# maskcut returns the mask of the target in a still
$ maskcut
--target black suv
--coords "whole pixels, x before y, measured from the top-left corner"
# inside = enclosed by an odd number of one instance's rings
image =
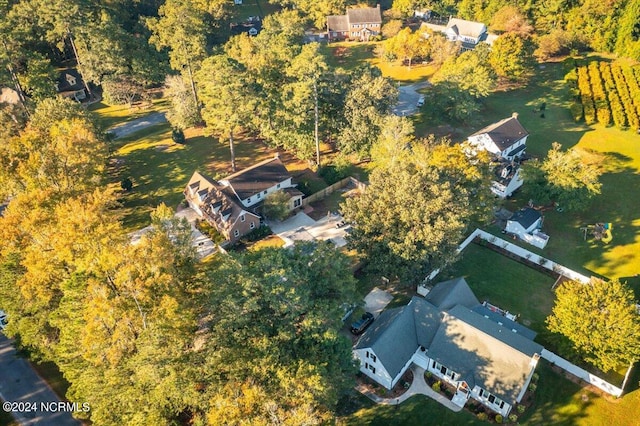
[[[370,324],[374,321],[374,317],[372,313],[367,312],[362,315],[362,318],[355,322],[351,326],[351,332],[356,335],[363,333]]]

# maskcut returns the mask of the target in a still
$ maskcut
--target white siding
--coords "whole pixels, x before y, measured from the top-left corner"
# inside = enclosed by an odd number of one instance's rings
[[[357,349],[353,351],[354,357],[360,361],[360,371],[364,374],[383,386],[388,389],[393,388],[393,378],[391,377],[375,354],[369,347],[365,349]],[[376,361],[366,355],[368,351],[370,355],[376,356]],[[370,368],[366,365],[372,366],[375,370],[375,372]]]

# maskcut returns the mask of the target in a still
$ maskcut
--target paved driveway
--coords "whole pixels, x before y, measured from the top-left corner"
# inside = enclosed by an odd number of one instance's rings
[[[384,309],[391,301],[394,298],[391,294],[376,287],[374,287],[370,292],[364,299],[365,303],[365,311],[370,312],[377,318]]]
[[[70,413],[56,410],[44,411],[40,410],[42,404],[61,402],[58,397],[25,359],[18,357],[11,341],[4,335],[0,333],[0,397],[3,401],[29,403],[29,408],[37,408],[37,410],[18,413],[13,413],[15,418],[23,425],[54,426],[81,426],[80,422],[72,417]],[[47,405],[45,407],[52,407],[54,406]]]
[[[155,112],[144,117],[121,124],[112,128],[106,132],[109,133],[116,139],[124,137],[148,127],[165,122],[166,118],[165,113],[161,112]]]
[[[339,247],[346,245],[345,235],[349,226],[338,228],[335,225],[343,219],[340,215],[330,215],[321,219],[316,221],[303,212],[300,212],[295,215],[282,222],[270,221],[268,223],[273,232],[285,241],[285,247],[293,245],[295,241],[331,240]]]
[[[430,82],[422,82],[414,84],[401,86],[399,88],[398,102],[393,109],[393,113],[398,116],[407,116],[415,114],[418,110],[417,103],[421,95],[417,90],[430,86]]]

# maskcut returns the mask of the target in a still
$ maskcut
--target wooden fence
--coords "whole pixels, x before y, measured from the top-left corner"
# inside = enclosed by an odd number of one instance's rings
[[[366,184],[352,177],[347,177],[331,185],[326,188],[315,193],[307,197],[303,198],[302,202],[302,206],[306,206],[311,203],[323,199],[335,191],[348,185],[353,184],[358,190],[362,191],[366,188]]]

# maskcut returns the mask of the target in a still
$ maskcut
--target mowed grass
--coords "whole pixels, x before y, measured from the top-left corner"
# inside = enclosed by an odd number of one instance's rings
[[[110,105],[100,102],[89,105],[88,110],[95,112],[102,127],[106,129],[143,117],[154,112],[166,111],[168,107],[168,103],[166,99],[155,99],[152,103],[145,106],[131,108],[127,105]]]
[[[182,192],[193,172],[197,170],[214,178],[231,174],[229,144],[219,142],[216,138],[202,136],[202,129],[188,129],[185,133],[187,140],[184,145],[174,144],[171,138],[171,130],[168,122],[141,131],[122,139],[112,142],[113,158],[114,165],[111,171],[113,182],[118,185],[122,179],[129,177],[134,183],[133,190],[122,198],[125,227],[131,231],[142,228],[150,223],[150,213],[162,202],[174,209],[183,199]],[[261,143],[251,140],[238,140],[235,147],[237,168],[241,169],[273,156],[276,152]]]
[[[342,426],[371,425],[377,425],[381,426],[394,425],[410,426],[415,425],[442,425],[460,426],[467,425],[486,425],[487,423],[479,420],[466,410],[458,413],[452,411],[424,395],[416,395],[397,406],[381,405],[376,405],[363,396],[361,401],[356,400],[354,405],[358,403],[362,406],[347,417],[338,418],[337,424]]]
[[[351,70],[366,64],[379,68],[383,76],[390,78],[400,83],[413,83],[427,79],[435,73],[436,68],[428,64],[416,63],[410,68],[399,61],[389,62],[383,60],[375,55],[375,51],[377,47],[381,42],[359,42],[342,41],[329,44],[324,48],[327,55],[328,61],[333,66]]]
[[[481,302],[485,300],[491,303],[520,316],[519,321],[538,332],[544,331],[546,317],[550,314],[553,305],[554,295],[551,288],[555,281],[551,276],[544,274],[479,244],[472,243],[466,247],[462,254],[462,258],[446,271],[437,277],[437,281],[463,276],[476,296]]]

